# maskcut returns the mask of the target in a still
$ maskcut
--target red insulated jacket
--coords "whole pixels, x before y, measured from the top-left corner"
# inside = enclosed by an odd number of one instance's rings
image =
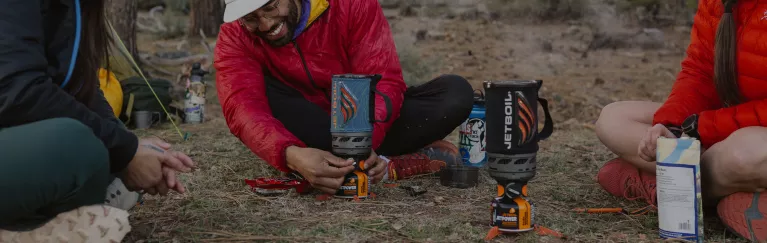
[[[399,114],[406,88],[390,28],[378,0],[313,0],[308,27],[290,44],[276,48],[268,45],[236,22],[222,25],[215,48],[216,88],[225,118],[231,133],[240,139],[250,150],[276,168],[288,172],[285,159],[285,148],[291,145],[306,147],[304,143],[291,134],[272,114],[265,93],[264,75],[269,74],[301,92],[306,99],[320,106],[330,114],[330,103],[328,99],[332,75],[349,73],[360,74],[382,74],[382,80],[375,87],[391,99],[391,116],[387,123],[374,123],[373,148],[380,146],[386,133]],[[385,120],[387,109],[383,96],[375,95],[375,115],[377,120]]]
[[[667,100],[654,115],[653,124],[680,125],[690,115],[699,114],[699,132],[702,145],[708,147],[723,140],[736,130],[749,126],[767,126],[767,52],[766,39],[761,37],[767,35],[767,3],[750,0],[739,0],[732,11],[737,27],[737,66],[739,87],[746,101],[738,105],[724,108],[717,95],[713,81],[714,73],[714,44],[719,21],[724,11],[721,0],[700,0],[691,33],[691,41],[687,50],[687,56],[682,63],[682,70],[678,77]]]

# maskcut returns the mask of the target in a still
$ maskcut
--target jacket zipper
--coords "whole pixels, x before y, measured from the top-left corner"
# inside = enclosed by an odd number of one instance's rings
[[[292,40],[293,44],[298,53],[303,65],[304,71],[305,69],[306,74],[312,85],[315,89],[320,89],[324,93],[326,98],[330,101],[330,96],[328,91],[329,90],[320,88],[315,82],[311,74],[307,64],[300,48],[296,41],[297,40]]]

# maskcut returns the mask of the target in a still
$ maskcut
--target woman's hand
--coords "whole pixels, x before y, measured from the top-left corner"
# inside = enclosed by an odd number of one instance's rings
[[[166,155],[161,151],[156,150],[149,146],[140,144],[133,158],[122,172],[120,176],[127,188],[132,191],[137,191],[144,190],[155,187],[163,179],[162,170],[162,157]]]
[[[177,171],[166,166],[163,166],[162,171],[165,183],[158,183],[156,187],[144,190],[151,195],[167,195],[169,190],[174,190],[180,193],[185,193],[185,188],[183,185],[178,179],[176,175]],[[193,170],[197,168],[193,160],[186,155],[178,151],[171,151],[171,145],[157,138],[148,138],[141,140],[147,144],[155,145],[163,149],[173,157],[181,161],[188,169]]]
[[[648,129],[645,134],[643,138],[639,143],[638,152],[639,157],[644,160],[650,162],[654,162],[656,159],[657,139],[661,136],[668,138],[677,138],[668,128],[661,124],[656,124],[656,125]]]
[[[178,181],[175,175],[175,171],[186,172],[191,172],[195,166],[193,161],[187,156],[177,151],[167,151],[166,148],[170,148],[170,145],[158,139],[152,138],[139,140],[139,147],[134,157],[122,173],[121,178],[129,190],[134,191],[144,190],[153,195],[159,191],[167,193],[167,188],[172,188],[183,191],[183,187]]]
[[[346,175],[354,170],[353,161],[341,159],[326,151],[312,148],[304,148],[292,146],[286,149],[287,161],[288,167],[298,172],[315,188],[330,194],[335,194],[343,182]]]
[[[158,138],[152,137],[147,138],[140,139],[139,145],[155,145],[153,146],[156,150],[158,146],[165,153],[169,153],[169,155],[182,163],[185,168],[191,171],[195,169],[196,165],[192,159],[183,153],[178,151],[172,151],[169,143],[165,142]]]
[[[185,192],[185,188],[181,182],[178,179],[176,175],[176,171],[168,167],[162,167],[162,171],[164,180],[159,183],[154,187],[143,190],[148,194],[153,195],[160,195],[165,196],[171,190],[173,190],[183,194]]]

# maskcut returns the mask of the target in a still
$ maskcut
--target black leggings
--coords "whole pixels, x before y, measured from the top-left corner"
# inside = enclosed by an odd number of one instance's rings
[[[393,124],[380,147],[375,152],[380,155],[395,156],[414,152],[435,141],[445,138],[469,116],[473,105],[473,90],[470,84],[464,78],[454,75],[443,75],[421,85],[410,87],[406,90],[400,116]],[[266,77],[268,99],[274,117],[282,122],[287,129],[310,147],[327,151],[331,151],[330,115],[317,105],[307,100],[296,90],[271,77]]]

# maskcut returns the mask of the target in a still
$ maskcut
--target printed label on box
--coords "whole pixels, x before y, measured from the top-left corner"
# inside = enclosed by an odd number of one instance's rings
[[[657,158],[656,175],[657,185],[656,189],[658,206],[659,230],[660,237],[666,239],[679,239],[698,242],[703,242],[702,199],[700,187],[700,142],[692,138],[671,139],[667,138],[659,138],[657,142]]]

